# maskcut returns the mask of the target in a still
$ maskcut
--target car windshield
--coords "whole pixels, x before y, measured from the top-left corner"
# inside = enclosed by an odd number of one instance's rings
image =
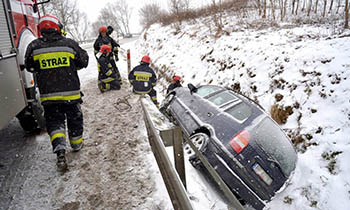
[[[203,97],[205,97],[209,95],[214,92],[221,90],[222,90],[222,88],[214,86],[203,86],[199,88],[198,89],[196,93]]]
[[[210,101],[214,103],[215,105],[220,106],[227,103],[231,101],[235,101],[239,99],[237,97],[233,95],[228,92],[222,92],[209,98],[207,99]]]
[[[273,161],[277,161],[286,177],[289,177],[290,173],[294,170],[297,158],[297,156],[292,144],[283,132],[270,118],[266,117],[257,127],[257,129],[252,133],[252,137],[263,150],[271,157]]]
[[[249,118],[252,113],[252,111],[250,107],[246,104],[242,102],[225,111],[226,112],[232,116],[237,120],[240,122],[242,122]]]

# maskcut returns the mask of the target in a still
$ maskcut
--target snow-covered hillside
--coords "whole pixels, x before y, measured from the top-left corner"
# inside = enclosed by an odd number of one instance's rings
[[[196,85],[203,84],[217,84],[230,87],[254,99],[262,105],[266,111],[271,114],[291,138],[298,151],[298,164],[290,185],[267,205],[267,209],[348,209],[350,205],[350,146],[350,32],[346,31],[340,34],[334,34],[334,28],[325,26],[314,26],[284,27],[283,29],[271,28],[260,30],[241,29],[234,24],[234,20],[227,19],[223,34],[215,37],[213,29],[204,24],[205,20],[198,21],[196,25],[183,23],[181,31],[175,32],[174,28],[154,25],[142,34],[137,44],[137,48],[140,54],[149,54],[159,77],[157,87],[159,91],[158,99],[164,97],[166,88],[174,74],[180,75],[184,79],[184,84],[191,83]]]

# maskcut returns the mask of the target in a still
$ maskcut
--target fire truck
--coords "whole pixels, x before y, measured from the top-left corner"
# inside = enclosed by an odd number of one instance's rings
[[[24,65],[26,48],[30,42],[40,36],[40,33],[38,25],[40,16],[39,9],[39,5],[49,2],[48,0],[38,3],[37,0],[1,0],[0,3],[0,129],[7,125],[13,118],[17,117],[21,126],[24,130],[29,132],[41,128],[45,128],[45,121],[43,115],[43,109],[41,105],[39,91],[36,84],[36,80],[34,75],[26,70]]]

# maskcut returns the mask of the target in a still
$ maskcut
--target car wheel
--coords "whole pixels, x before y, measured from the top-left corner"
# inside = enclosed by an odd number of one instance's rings
[[[206,134],[202,133],[198,133],[190,137],[190,139],[191,141],[200,152],[204,151],[205,148],[209,140],[209,136]],[[189,155],[189,160],[193,167],[197,168],[195,169],[200,169],[203,165],[203,164],[192,149],[189,144],[186,144],[184,148],[185,152]]]

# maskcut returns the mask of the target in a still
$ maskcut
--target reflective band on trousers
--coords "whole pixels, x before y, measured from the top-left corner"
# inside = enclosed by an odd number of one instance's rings
[[[59,92],[47,94],[42,94],[40,99],[41,99],[42,102],[46,101],[51,100],[55,101],[60,100],[66,101],[77,100],[81,98],[80,90],[76,90],[78,91],[73,91]]]
[[[114,71],[110,70],[105,74],[108,76],[110,76],[113,72]]]
[[[81,136],[77,137],[70,139],[70,144],[73,145],[80,144],[83,140]]]
[[[109,77],[105,79],[100,80],[103,81],[101,82],[108,83],[115,80],[115,78]]]
[[[52,142],[57,138],[61,137],[66,138],[66,135],[63,133],[57,133],[51,136],[51,142]]]

